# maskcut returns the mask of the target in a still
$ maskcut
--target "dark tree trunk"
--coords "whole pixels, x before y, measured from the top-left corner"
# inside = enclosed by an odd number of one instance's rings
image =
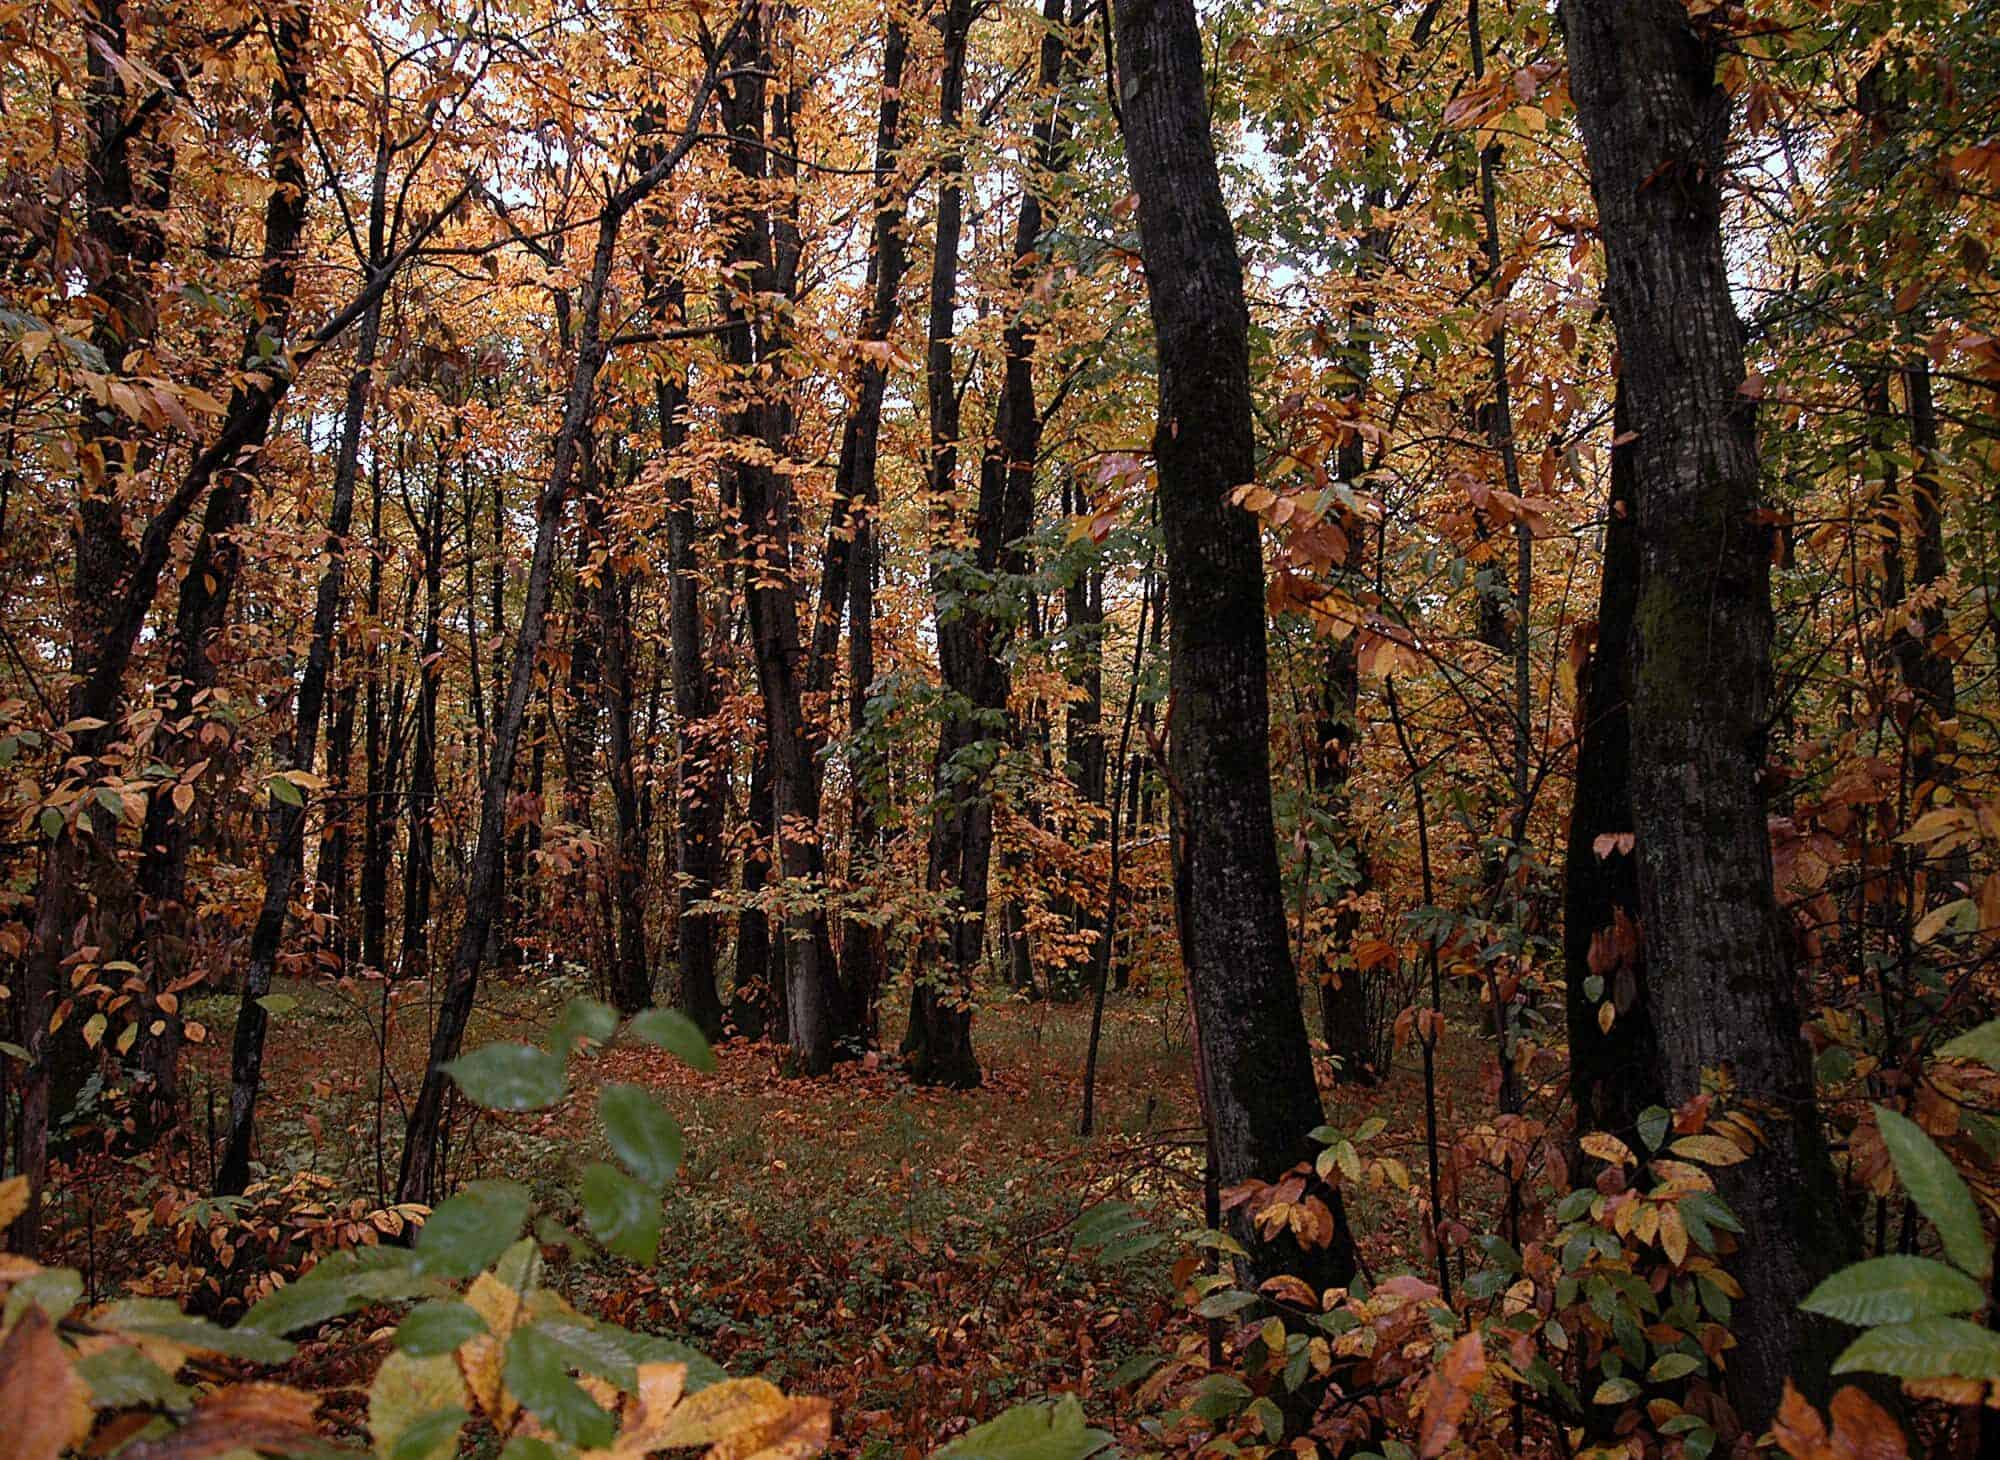
[[[707,635],[692,488],[684,470],[671,461],[686,437],[684,381],[661,380],[656,391],[660,445],[669,462],[665,484],[670,571],[669,623],[676,732],[677,809],[674,824],[674,849],[678,875],[678,978],[674,1004],[712,1038],[720,1036],[723,1020],[716,980],[718,928],[715,914],[693,910],[714,896],[723,874],[722,824],[730,753],[726,744],[719,743],[710,722],[715,712],[715,688],[706,650]],[[680,316],[683,297],[679,282],[672,282],[669,317]]]
[[[1659,1056],[1639,938],[1640,912],[1637,849],[1628,839],[1634,834],[1630,755],[1631,643],[1639,580],[1634,492],[1637,457],[1634,444],[1613,445],[1595,647],[1579,679],[1575,784],[1565,865],[1565,978],[1575,1136],[1607,1130],[1638,1151],[1637,1115],[1665,1099],[1657,1078]],[[1628,430],[1622,383],[1614,410],[1614,441]],[[1615,1010],[1610,1030],[1600,1027],[1600,1006],[1608,999]]]
[[[747,904],[738,916],[734,956],[734,975],[729,1020],[746,1038],[759,1039],[782,1027],[782,984],[773,977],[769,918],[757,900],[770,877],[774,801],[768,753],[761,735],[753,752],[746,807],[740,884]]]
[[[852,402],[844,426],[835,484],[835,506],[824,555],[807,688],[820,694],[831,690],[842,609],[849,618],[847,759],[850,779],[849,882],[858,887],[869,879],[879,838],[874,793],[883,769],[867,734],[866,706],[873,680],[873,628],[878,454],[888,369],[881,346],[895,325],[908,258],[902,231],[906,197],[895,181],[907,36],[901,20],[892,10],[886,15],[874,171],[876,193],[868,269],[870,296],[857,336],[863,347],[850,389]],[[862,918],[843,919],[840,967],[843,1003],[851,1035],[864,1045],[873,1039],[873,1007],[884,981],[886,951],[881,929]]]
[[[948,897],[949,930],[941,946],[927,946],[915,970],[908,1029],[902,1049],[918,1082],[970,1088],[981,1079],[971,1040],[973,977],[982,950],[992,822],[983,761],[998,743],[998,727],[981,719],[981,708],[997,708],[992,663],[979,641],[980,614],[967,599],[948,609],[945,604],[965,588],[967,575],[950,565],[959,548],[943,540],[932,546],[932,587],[939,606],[936,645],[947,697],[935,760],[927,887]],[[928,333],[927,388],[930,452],[928,484],[933,517],[949,524],[954,519],[961,420],[953,347],[963,212],[964,157],[958,130],[962,124],[967,38],[975,10],[971,0],[948,0],[942,17],[943,69],[940,85],[940,131],[951,140],[940,162]]]
[[[1192,0],[1118,0],[1116,26],[1123,122],[1159,362],[1158,504],[1166,551],[1174,718],[1169,767],[1180,836],[1176,875],[1182,946],[1196,1031],[1202,1101],[1219,1182],[1274,1181],[1315,1154],[1310,1134],[1323,1120],[1285,924],[1270,791],[1266,645],[1260,547],[1255,519],[1228,500],[1233,487],[1254,480],[1256,467],[1243,278],[1216,167],[1202,67],[1201,39]],[[1356,1267],[1338,1191],[1326,1190],[1337,1224],[1332,1242],[1304,1252],[1286,1238],[1250,1245],[1255,1276],[1288,1269],[1321,1286],[1344,1285]]]
[[[1724,36],[1671,0],[1563,0],[1561,15],[1607,260],[1607,294],[1618,340],[1630,429],[1638,569],[1632,636],[1631,779],[1648,1002],[1658,1036],[1657,1081],[1671,1102],[1697,1095],[1705,1071],[1725,1070],[1769,1141],[1756,1158],[1718,1172],[1718,1186],[1747,1230],[1728,1387],[1751,1433],[1773,1418],[1787,1375],[1820,1390],[1841,1334],[1797,1308],[1812,1285],[1856,1249],[1821,1131],[1787,932],[1776,902],[1760,780],[1770,695],[1769,529],[1756,520],[1759,468],[1753,403],[1743,394],[1743,344],[1723,250],[1721,182],[1731,103],[1716,74]]]
[[[430,970],[432,904],[435,885],[438,696],[443,667],[440,663],[445,461],[438,461],[430,495],[425,502],[422,523],[413,522],[422,559],[424,618],[417,661],[417,698],[407,794],[402,912],[398,974],[403,979],[428,977]]]
[[[771,31],[784,23],[781,14],[753,18],[740,30],[724,103],[732,169],[749,183],[767,180],[767,158],[780,159],[775,174],[785,193],[780,206],[738,209],[731,223],[730,262],[742,271],[725,296],[724,352],[739,377],[740,407],[729,412],[728,434],[755,443],[730,465],[753,566],[745,585],[770,769],[774,834],[772,854],[787,885],[787,903],[810,897],[822,881],[819,773],[804,704],[806,669],[793,574],[791,476],[769,465],[789,450],[793,411],[784,381],[786,355],[782,320],[770,309],[770,299],[789,297],[795,285],[797,242],[790,215],[796,204],[787,164],[797,90],[780,87],[770,93],[771,132],[778,146],[765,148],[766,76],[796,69],[786,38]],[[828,1072],[844,1022],[823,912],[805,907],[784,916],[784,974],[787,1041],[807,1073]],[[752,292],[747,300],[738,292],[745,273]]]
[[[632,581],[617,565],[616,551],[609,551],[600,580],[598,614],[603,636],[603,688],[608,724],[609,778],[613,795],[616,836],[612,873],[617,918],[615,951],[610,982],[613,1003],[624,1013],[633,1013],[653,1003],[646,944],[646,858],[641,826],[637,755],[633,732],[635,703]]]
[[[384,677],[387,670],[381,628],[383,471],[379,453],[370,466],[371,494],[369,575],[366,601],[369,627],[365,655],[364,726],[365,783],[360,881],[360,957],[363,968],[378,976],[386,976],[387,892],[395,821],[394,802],[398,773],[400,735],[384,719],[394,720],[393,707],[385,707]],[[359,371],[350,378],[348,408],[353,425],[352,436],[358,448],[361,403],[365,401],[367,375]],[[343,426],[343,444],[349,429]]]

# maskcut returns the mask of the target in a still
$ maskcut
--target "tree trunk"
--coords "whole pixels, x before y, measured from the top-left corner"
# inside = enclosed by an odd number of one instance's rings
[[[1232,489],[1254,479],[1256,466],[1242,273],[1216,167],[1202,67],[1202,44],[1192,0],[1120,0],[1115,7],[1123,123],[1159,363],[1159,422],[1154,441],[1171,617],[1170,678],[1174,714],[1169,768],[1179,835],[1176,880],[1204,1115],[1220,1183],[1276,1180],[1315,1154],[1310,1134],[1323,1120],[1285,924],[1270,790],[1266,645],[1259,537],[1254,518],[1227,500]],[[1336,1219],[1330,1242],[1302,1251],[1291,1237],[1260,1243],[1243,1220],[1255,1277],[1291,1270],[1322,1287],[1346,1284],[1356,1267],[1338,1191],[1321,1191]]]
[[[713,1039],[721,1034],[723,1019],[716,981],[718,931],[716,915],[693,910],[714,896],[723,874],[722,828],[729,754],[709,723],[716,709],[713,675],[706,651],[707,634],[691,482],[671,460],[686,437],[684,381],[662,379],[656,386],[660,446],[669,463],[665,483],[670,573],[669,616],[676,737],[677,810],[674,825],[674,848],[678,874],[678,976],[675,1005]],[[684,298],[681,284],[673,280],[666,318],[680,317]]]
[[[1638,569],[1632,636],[1631,777],[1647,992],[1658,1039],[1657,1081],[1671,1102],[1696,1096],[1705,1071],[1728,1071],[1737,1100],[1763,1127],[1769,1144],[1753,1159],[1718,1172],[1718,1186],[1746,1229],[1729,1389],[1748,1430],[1760,1431],[1775,1414],[1787,1375],[1820,1390],[1841,1334],[1797,1308],[1812,1285],[1856,1249],[1820,1128],[1787,931],[1776,902],[1760,780],[1770,693],[1769,529],[1756,520],[1760,471],[1752,403],[1743,393],[1743,344],[1723,250],[1721,184],[1730,101],[1716,77],[1723,36],[1670,0],[1563,0],[1561,15],[1607,260],[1607,295],[1618,339],[1630,426]]]
[[[916,965],[904,1051],[914,1078],[923,1083],[970,1087],[981,1079],[971,1042],[972,980],[983,944],[987,876],[991,846],[991,804],[984,790],[985,764],[997,742],[997,726],[983,726],[978,711],[994,704],[989,661],[977,639],[980,617],[967,599],[948,610],[945,603],[966,585],[948,564],[963,550],[944,538],[955,512],[961,419],[953,349],[964,197],[962,125],[967,39],[975,8],[970,0],[948,0],[942,17],[943,71],[940,84],[940,133],[950,140],[936,167],[939,177],[928,332],[927,381],[930,510],[935,524],[931,576],[938,607],[937,652],[947,696],[933,771],[933,804],[926,887],[945,896],[950,928],[942,943],[928,943]]]
[[[1595,647],[1579,678],[1575,785],[1565,866],[1564,950],[1571,1089],[1577,1136],[1607,1130],[1638,1151],[1637,1118],[1641,1111],[1666,1099],[1657,1079],[1659,1052],[1645,980],[1636,847],[1620,840],[1634,834],[1631,776],[1631,643],[1638,588],[1634,444],[1613,445]],[[1628,430],[1622,383],[1614,406],[1613,443]],[[1599,1009],[1608,1000],[1614,1009],[1612,1028],[1602,1029]],[[1578,1181],[1586,1175],[1573,1156]]]
[[[791,547],[791,475],[773,470],[769,463],[788,452],[792,421],[782,323],[765,301],[793,292],[798,250],[788,213],[797,203],[782,159],[776,173],[788,192],[785,206],[739,208],[733,220],[730,256],[737,282],[726,290],[724,348],[746,398],[725,423],[730,436],[756,443],[730,465],[747,541],[756,562],[744,585],[761,696],[772,792],[773,852],[791,906],[813,898],[822,881],[819,774],[804,705],[805,675]],[[795,66],[785,37],[771,33],[786,22],[780,13],[751,19],[739,33],[724,105],[732,169],[750,184],[767,180],[766,156],[784,157],[793,144],[789,127],[797,91],[779,86],[771,96],[771,130],[778,147],[765,147],[766,77]],[[787,1040],[806,1073],[827,1073],[844,1020],[822,910],[802,906],[783,918]],[[746,275],[752,292],[747,300],[738,291]]]

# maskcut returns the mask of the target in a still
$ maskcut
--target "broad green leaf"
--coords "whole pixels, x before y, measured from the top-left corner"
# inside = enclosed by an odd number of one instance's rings
[[[656,1258],[662,1222],[660,1195],[656,1190],[643,1186],[608,1164],[599,1162],[587,1167],[583,1176],[581,1198],[586,1221],[600,1242],[613,1252],[649,1266]]]
[[[521,1043],[504,1042],[484,1046],[443,1067],[470,1100],[485,1108],[509,1113],[546,1109],[562,1099],[565,1089],[563,1059],[545,1050]]]
[[[598,1045],[608,1042],[616,1031],[618,1019],[616,1011],[601,1001],[589,998],[575,998],[566,1005],[551,1035],[550,1048],[559,1057],[567,1058],[575,1049],[579,1041],[587,1040]]]
[[[107,1410],[142,1406],[180,1409],[190,1403],[190,1392],[173,1380],[172,1376],[130,1344],[116,1344],[76,1360],[76,1370],[90,1387],[93,1405]]]
[[[1637,1117],[1638,1133],[1649,1151],[1658,1151],[1664,1142],[1671,1125],[1671,1113],[1661,1106],[1655,1105],[1642,1110]]]
[[[83,1295],[83,1282],[80,1274],[69,1268],[44,1268],[17,1282],[8,1293],[4,1309],[0,1311],[0,1328],[10,1328],[29,1305],[41,1307],[53,1324],[67,1316]]]
[[[421,1358],[393,1350],[385,1356],[369,1389],[369,1428],[376,1455],[386,1460],[441,1460],[456,1453],[458,1427],[464,1420],[469,1397],[455,1357],[449,1354]],[[438,1419],[440,1415],[457,1416],[455,1421]]]
[[[1904,1378],[1945,1378],[2000,1379],[2000,1334],[1960,1318],[1928,1318],[1909,1323],[1874,1328],[1864,1333],[1842,1353],[1833,1366],[1833,1373],[1861,1372],[1882,1373]]]
[[[600,1406],[568,1375],[563,1348],[533,1326],[518,1330],[509,1338],[503,1374],[505,1386],[521,1404],[559,1438],[583,1450],[608,1446],[616,1430],[614,1418]]]
[[[562,1454],[547,1442],[538,1438],[526,1436],[511,1437],[500,1454],[500,1460],[562,1460]]]
[[[933,1460],[1083,1460],[1108,1448],[1113,1436],[1088,1426],[1082,1406],[1072,1394],[1053,1403],[1039,1402],[1018,1405],[933,1453]]]
[[[604,1379],[625,1392],[637,1392],[637,1365],[627,1347],[617,1336],[601,1331],[580,1317],[563,1316],[538,1320],[536,1329],[562,1350],[566,1363],[577,1370]]]
[[[1604,1381],[1593,1394],[1592,1403],[1600,1405],[1622,1404],[1637,1396],[1640,1392],[1640,1386],[1630,1378],[1619,1377]]]
[[[425,1273],[452,1278],[472,1277],[494,1263],[518,1237],[530,1209],[530,1196],[524,1187],[508,1181],[483,1181],[471,1183],[434,1210],[419,1232],[414,1249],[420,1269]]]
[[[1945,1264],[1915,1256],[1891,1255],[1859,1262],[1841,1270],[1818,1285],[1801,1305],[1803,1309],[1861,1327],[1908,1322],[1916,1319],[1977,1311],[1987,1301],[1980,1287],[1962,1272]]]
[[[1258,1294],[1234,1290],[1210,1294],[1196,1305],[1195,1312],[1203,1318],[1218,1318],[1230,1316],[1258,1302]]]
[[[471,1416],[464,1408],[450,1407],[433,1411],[411,1422],[398,1436],[390,1451],[389,1460],[428,1460],[434,1456],[452,1456],[457,1454],[459,1433]]]
[[[397,1247],[371,1246],[328,1255],[302,1277],[262,1298],[239,1322],[238,1328],[282,1335],[313,1327],[370,1302],[392,1301],[428,1293],[439,1285],[419,1267],[415,1253]]]
[[[274,1017],[281,1016],[290,1012],[298,1007],[300,1001],[294,996],[282,994],[269,994],[254,1000],[268,1014]]]
[[[94,1315],[93,1326],[102,1330],[154,1335],[199,1351],[247,1359],[256,1363],[272,1364],[286,1362],[295,1352],[294,1346],[268,1333],[243,1327],[225,1329],[182,1313],[172,1304],[157,1299],[133,1299],[109,1304]]]
[[[1991,1274],[1991,1257],[1973,1195],[1942,1150],[1913,1121],[1878,1104],[1875,1108],[1879,1128],[1906,1191],[1938,1231],[1948,1257],[1963,1270],[1982,1280]]]
[[[640,1181],[661,1188],[673,1179],[684,1154],[684,1139],[680,1126],[645,1089],[635,1084],[615,1083],[604,1086],[599,1095],[599,1115],[612,1149]]]
[[[303,794],[297,786],[282,776],[272,776],[266,782],[271,798],[293,808],[302,808],[304,804]]]
[[[1252,1391],[1240,1379],[1226,1373],[1211,1373],[1195,1385],[1188,1408],[1203,1418],[1213,1421],[1225,1419],[1240,1412],[1252,1398]]]
[[[678,1011],[667,1009],[649,1009],[635,1016],[627,1026],[627,1032],[672,1054],[683,1063],[700,1072],[712,1072],[716,1067],[715,1056],[706,1038],[692,1021]]]
[[[1941,1047],[1939,1053],[1945,1057],[1975,1061],[2000,1071],[2000,1019],[1993,1019],[1956,1037]]]
[[[1700,1360],[1684,1352],[1670,1352],[1660,1356],[1648,1370],[1647,1377],[1651,1382],[1665,1382],[1684,1377],[1701,1368]]]
[[[453,1352],[465,1342],[486,1330],[486,1323],[478,1312],[461,1301],[432,1301],[417,1306],[406,1315],[395,1334],[395,1342],[398,1349],[415,1357],[430,1357]]]

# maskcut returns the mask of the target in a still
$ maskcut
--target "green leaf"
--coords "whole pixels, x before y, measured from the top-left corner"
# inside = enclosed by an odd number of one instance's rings
[[[644,1088],[634,1084],[614,1083],[605,1085],[599,1095],[599,1115],[612,1149],[639,1180],[661,1188],[673,1179],[684,1154],[684,1136],[678,1124]]]
[[[1683,1352],[1670,1352],[1660,1356],[1649,1369],[1647,1375],[1649,1382],[1665,1382],[1684,1377],[1694,1372],[1702,1366],[1700,1360]]]
[[[1641,1393],[1639,1384],[1629,1378],[1619,1377],[1605,1380],[1593,1394],[1592,1403],[1600,1405],[1623,1404]]]
[[[439,1285],[421,1270],[414,1253],[397,1247],[371,1246],[327,1255],[303,1277],[267,1295],[239,1320],[238,1328],[282,1335],[313,1327],[367,1303],[397,1300],[429,1292]]]
[[[174,1382],[171,1376],[132,1345],[118,1343],[76,1360],[76,1370],[89,1386],[94,1408],[119,1409],[135,1407],[184,1408],[191,1401],[188,1390]]]
[[[520,1233],[531,1204],[526,1188],[508,1181],[483,1181],[471,1183],[434,1210],[417,1237],[414,1248],[419,1268],[427,1274],[453,1278],[472,1277],[496,1261]]]
[[[60,811],[52,807],[42,809],[38,819],[38,824],[45,837],[53,840],[61,834],[64,826],[64,819]]]
[[[1800,1305],[1805,1310],[1861,1327],[1908,1322],[1915,1319],[1976,1311],[1985,1304],[1985,1295],[1976,1283],[1956,1269],[1930,1259],[1892,1254],[1847,1266],[1818,1285]]]
[[[627,1033],[667,1051],[689,1067],[703,1073],[712,1072],[716,1067],[715,1057],[709,1043],[698,1027],[682,1013],[668,1009],[649,1009],[635,1016],[627,1026]]]
[[[389,1460],[427,1460],[434,1456],[451,1456],[457,1453],[459,1432],[471,1416],[464,1408],[454,1406],[433,1411],[411,1422],[402,1430],[389,1450]]]
[[[395,1334],[395,1345],[402,1351],[416,1357],[430,1357],[453,1352],[470,1339],[486,1331],[487,1325],[478,1312],[465,1303],[456,1301],[433,1301],[416,1306],[403,1320]]]
[[[2000,1070],[2000,1019],[1993,1019],[1954,1038],[1940,1048],[1939,1054],[1945,1057],[1979,1062],[1993,1069]]]
[[[1649,1151],[1658,1151],[1662,1145],[1671,1126],[1671,1113],[1661,1106],[1655,1105],[1642,1110],[1637,1117],[1638,1133]]]
[[[614,1418],[600,1406],[566,1372],[564,1350],[533,1326],[515,1331],[509,1338],[503,1372],[504,1383],[524,1407],[561,1439],[583,1450],[608,1446],[616,1430]]]
[[[0,1327],[9,1329],[29,1306],[39,1306],[53,1323],[58,1322],[68,1314],[82,1297],[84,1284],[79,1273],[69,1268],[48,1268],[36,1272],[16,1283],[8,1293],[4,1309],[0,1311]]]
[[[1196,1305],[1195,1312],[1203,1318],[1220,1318],[1232,1315],[1258,1302],[1258,1294],[1234,1290],[1211,1294]]]
[[[293,1345],[267,1333],[243,1327],[226,1329],[183,1314],[172,1304],[158,1299],[131,1299],[107,1305],[93,1320],[93,1325],[101,1330],[155,1335],[197,1350],[269,1364],[286,1362],[296,1352]]]
[[[293,808],[303,808],[304,804],[303,794],[298,787],[282,775],[270,777],[266,782],[271,798]]]
[[[1111,1390],[1118,1390],[1143,1380],[1160,1367],[1166,1360],[1166,1355],[1155,1353],[1140,1353],[1125,1360],[1114,1372],[1109,1382]]]
[[[557,1056],[565,1058],[572,1053],[581,1040],[601,1045],[609,1041],[617,1028],[617,1012],[604,1002],[589,998],[575,998],[566,1005],[551,1035],[550,1048]]]
[[[1865,1332],[1840,1355],[1833,1365],[1833,1373],[1864,1372],[1888,1374],[1903,1378],[1946,1378],[2000,1379],[2000,1334],[1959,1318],[1928,1318],[1909,1323],[1879,1327]]]
[[[560,1101],[565,1091],[564,1066],[562,1059],[540,1048],[522,1043],[505,1042],[487,1045],[446,1065],[445,1069],[471,1101],[490,1110],[517,1112],[545,1109]]]
[[[587,1167],[583,1176],[581,1196],[586,1221],[595,1235],[610,1251],[650,1266],[657,1255],[662,1219],[659,1193],[636,1182],[609,1164],[598,1162]]]
[[[456,1359],[450,1354],[421,1358],[393,1350],[385,1356],[369,1389],[368,1422],[376,1453],[385,1460],[441,1460],[456,1453],[458,1426],[464,1422],[467,1394]],[[438,1415],[457,1415],[456,1423],[438,1420]]]
[[[1948,1257],[1963,1270],[1982,1280],[1991,1274],[1991,1257],[1974,1197],[1945,1154],[1914,1122],[1877,1104],[1875,1110],[1882,1135],[1906,1191],[1938,1231]]]
[[[255,1003],[272,1016],[281,1016],[290,1012],[298,1007],[300,1001],[294,996],[282,994],[270,994],[256,999]]]
[[[537,1330],[561,1349],[567,1365],[579,1371],[604,1379],[625,1392],[635,1392],[637,1388],[637,1365],[627,1344],[614,1333],[602,1331],[580,1319],[573,1319],[565,1315],[537,1321]]]
[[[1202,1418],[1214,1421],[1225,1419],[1240,1412],[1252,1397],[1252,1391],[1239,1379],[1226,1373],[1211,1373],[1199,1382],[1193,1390],[1189,1408]]]
[[[1083,1410],[1075,1396],[1068,1395],[1053,1403],[1037,1402],[1018,1405],[933,1453],[933,1460],[1083,1460],[1102,1451],[1111,1444],[1112,1435],[1089,1427]]]

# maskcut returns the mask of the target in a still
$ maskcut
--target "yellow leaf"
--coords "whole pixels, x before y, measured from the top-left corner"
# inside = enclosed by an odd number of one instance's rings
[[[1659,1225],[1660,1241],[1670,1260],[1677,1265],[1685,1261],[1688,1248],[1688,1232],[1675,1204],[1669,1204],[1661,1207]]]
[[[1635,1157],[1631,1150],[1622,1140],[1605,1132],[1593,1132],[1584,1136],[1580,1142],[1581,1149],[1588,1155],[1619,1165],[1633,1164]]]
[[[1713,1166],[1725,1166],[1738,1163],[1746,1158],[1746,1153],[1731,1141],[1716,1135],[1692,1135],[1676,1140],[1671,1147],[1678,1155]]]
[[[829,1442],[832,1426],[830,1401],[817,1397],[788,1398],[781,1413],[713,1445],[707,1460],[806,1460],[821,1453]]]
[[[714,1384],[683,1400],[658,1432],[657,1448],[715,1444],[783,1416],[788,1405],[785,1396],[773,1384],[757,1379],[739,1379]]]
[[[1601,1032],[1608,1034],[1612,1027],[1616,1017],[1616,1008],[1609,1000],[1599,1006],[1597,1019]]]
[[[404,1433],[417,1421],[439,1409],[466,1408],[466,1386],[451,1354],[419,1358],[394,1350],[385,1357],[369,1390],[369,1427],[377,1456],[389,1456]],[[442,1436],[429,1452],[416,1460],[429,1460],[456,1452],[456,1435]]]
[[[0,1181],[0,1230],[4,1230],[26,1210],[29,1194],[29,1180],[24,1174]]]
[[[456,1360],[478,1408],[490,1417],[497,1428],[504,1430],[519,1407],[503,1387],[502,1376],[506,1341],[519,1321],[522,1305],[521,1295],[489,1273],[482,1273],[472,1284],[464,1299],[486,1322],[487,1331],[467,1341],[456,1352]]]

